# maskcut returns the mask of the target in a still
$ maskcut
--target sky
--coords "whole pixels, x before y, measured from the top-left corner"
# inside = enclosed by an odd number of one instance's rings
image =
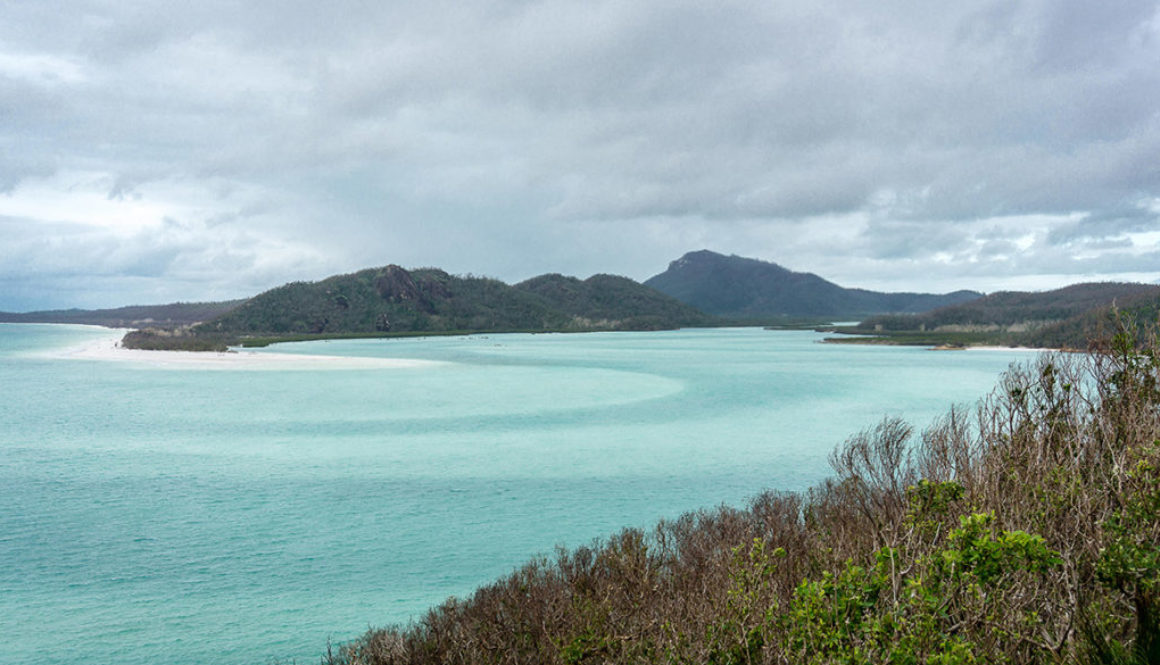
[[[583,277],[604,272],[645,280],[687,251],[705,249],[771,261],[852,287],[920,291],[1046,289],[1083,281],[1160,281],[1160,5],[1154,0],[957,0],[721,0],[299,1],[9,0],[0,4],[0,311],[243,298],[284,283],[389,264],[495,277],[511,283],[550,271]]]

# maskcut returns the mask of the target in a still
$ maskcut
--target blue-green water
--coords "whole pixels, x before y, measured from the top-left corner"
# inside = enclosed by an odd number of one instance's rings
[[[821,345],[817,333],[743,329],[571,335],[503,335],[415,339],[338,341],[282,345],[276,352],[438,360],[419,367],[335,370],[255,369],[224,371],[53,356],[51,351],[111,336],[108,330],[71,326],[0,325],[0,636],[0,662],[147,664],[316,662],[329,639],[341,643],[373,625],[405,621],[450,595],[461,596],[558,544],[578,545],[628,525],[648,526],[658,518],[724,502],[739,505],[762,488],[803,489],[829,473],[825,459],[834,445],[889,413],[923,426],[953,403],[971,403],[993,387],[1000,372],[1027,353],[998,351],[939,353],[910,348]]]

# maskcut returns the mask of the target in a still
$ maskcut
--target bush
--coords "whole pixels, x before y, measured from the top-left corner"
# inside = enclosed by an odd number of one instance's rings
[[[650,532],[629,529],[605,541],[534,562],[462,601],[450,600],[413,625],[376,630],[328,655],[329,663],[893,663],[1160,663],[1160,348],[1154,337],[1127,329],[1090,355],[1045,355],[1029,365],[1012,368],[972,416],[955,409],[916,438],[909,425],[893,419],[853,436],[831,456],[835,477],[802,495],[762,493],[745,510],[723,507],[662,522]]]

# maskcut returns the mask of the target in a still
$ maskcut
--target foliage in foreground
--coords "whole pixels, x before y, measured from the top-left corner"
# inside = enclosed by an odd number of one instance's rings
[[[1100,351],[1084,355],[1045,355],[1032,365],[1010,369],[992,395],[971,414],[955,409],[916,438],[908,424],[890,419],[851,438],[831,455],[834,478],[802,495],[769,492],[756,497],[746,510],[723,507],[662,522],[650,532],[629,529],[596,544],[538,559],[464,600],[450,599],[413,625],[372,631],[326,657],[332,665],[383,663],[706,663],[725,665],[760,663],[872,663],[962,665],[974,663],[1160,663],[1160,345],[1127,331]]]

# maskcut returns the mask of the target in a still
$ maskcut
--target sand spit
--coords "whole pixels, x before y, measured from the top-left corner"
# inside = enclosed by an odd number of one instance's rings
[[[46,352],[38,355],[60,359],[101,361],[131,363],[151,368],[168,369],[253,370],[374,370],[428,367],[448,364],[438,361],[408,359],[315,355],[237,350],[221,352],[154,351],[123,348],[119,343],[124,330],[114,336],[80,345]]]
[[[1066,350],[1048,348],[1044,347],[1029,347],[985,346],[982,345],[978,346],[970,346],[964,347],[964,350],[971,351],[985,352],[989,351],[1012,352],[1023,352],[1035,354],[1046,353],[1054,353],[1061,352]]]

